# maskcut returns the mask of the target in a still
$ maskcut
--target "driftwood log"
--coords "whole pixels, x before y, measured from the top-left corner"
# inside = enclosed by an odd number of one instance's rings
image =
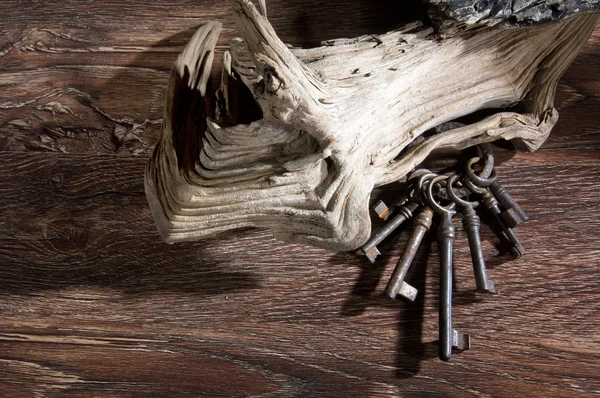
[[[590,35],[598,19],[596,13],[573,13],[574,7],[556,10],[523,6],[521,11],[496,5],[489,10],[464,6],[461,1],[431,1],[429,22],[415,21],[387,34],[327,41],[320,47],[305,49],[287,47],[278,37],[267,18],[267,7],[262,1],[257,8],[249,0],[234,0],[231,7],[240,37],[232,40],[224,57],[221,85],[213,96],[208,88],[216,42],[222,25],[218,22],[205,23],[195,34],[177,60],[169,82],[162,135],[148,164],[146,175],[146,192],[158,230],[167,242],[194,241],[213,234],[244,227],[272,227],[278,239],[339,250],[351,250],[366,242],[370,233],[369,197],[373,188],[401,179],[434,151],[447,148],[459,149],[500,139],[511,140],[518,149],[535,151],[545,140],[559,117],[553,103],[557,81]],[[456,120],[464,123],[458,128],[444,128]],[[556,19],[553,23],[537,23]]]

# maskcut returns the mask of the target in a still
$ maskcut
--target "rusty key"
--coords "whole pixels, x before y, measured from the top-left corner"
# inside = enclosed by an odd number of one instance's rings
[[[505,235],[512,245],[511,251],[514,256],[519,257],[527,253],[527,252],[515,234],[510,227],[506,226],[500,217],[501,211],[497,200],[488,188],[475,185],[475,183],[468,178],[464,178],[463,182],[468,189],[482,197],[482,205],[491,212],[494,217],[496,222],[502,229]],[[478,161],[478,158],[472,158],[467,163],[466,170],[471,169],[472,164]]]
[[[433,211],[428,207],[424,207],[416,217],[415,216],[413,231],[398,262],[386,287],[385,292],[388,297],[395,299],[399,293],[413,302],[417,294],[417,290],[411,286],[403,287],[408,284],[404,280],[410,266],[426,233],[431,227],[433,215]]]
[[[425,234],[431,226],[433,217],[433,211],[426,205],[416,217],[414,223],[414,228],[410,238],[394,270],[385,290],[386,295],[393,299],[399,294],[413,302],[418,291],[403,280],[413,260]],[[437,176],[436,174],[426,171],[420,175],[415,186],[415,200],[425,203],[423,196],[423,186],[429,180]]]
[[[414,223],[413,231],[411,235],[386,287],[385,292],[387,296],[393,299],[399,294],[412,301],[416,298],[417,290],[404,281],[405,277],[425,234],[431,226],[433,217],[433,211],[426,205],[415,218]],[[420,174],[414,188],[414,198],[422,204],[426,202],[423,197],[423,187],[427,180],[431,179],[437,176],[437,175],[426,170],[425,172]]]
[[[453,187],[459,178],[459,175],[453,175],[448,179],[446,189],[451,200],[463,209],[462,218],[463,227],[467,234],[477,289],[482,292],[497,293],[494,281],[487,278],[487,274],[482,246],[480,234],[480,220],[474,208],[480,203],[476,202],[471,202],[464,200],[457,195]]]
[[[473,183],[481,187],[488,187],[501,206],[505,210],[500,213],[500,217],[506,226],[510,228],[514,228],[526,221],[528,217],[524,210],[520,206],[508,191],[499,184],[493,165],[494,159],[489,144],[480,144],[479,147],[484,155],[485,167],[480,175],[476,174],[471,167],[473,163],[469,164],[466,169],[466,175]],[[486,173],[491,164],[492,169],[487,178]]]
[[[440,292],[439,315],[439,337],[440,341],[439,352],[440,359],[447,361],[451,358],[453,346],[460,350],[465,350],[470,348],[470,336],[459,332],[452,327],[452,264],[453,244],[455,237],[455,228],[452,221],[453,216],[456,214],[455,207],[455,202],[443,207],[433,198],[433,188],[436,184],[444,179],[449,178],[446,176],[439,176],[430,181],[427,187],[426,199],[433,210],[441,216],[441,220],[438,229],[438,240],[440,256]]]

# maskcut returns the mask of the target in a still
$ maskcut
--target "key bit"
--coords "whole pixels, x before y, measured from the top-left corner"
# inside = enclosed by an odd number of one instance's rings
[[[405,282],[400,286],[400,290],[399,288],[398,293],[399,294],[407,299],[411,301],[415,300],[418,293],[418,290],[412,286]]]
[[[414,212],[420,204],[414,201],[410,201],[398,209],[398,214],[379,231],[368,240],[361,248],[363,252],[373,264],[380,253],[376,246],[380,243],[408,219],[411,218]]]
[[[454,175],[448,179],[446,188],[449,197],[459,206],[463,209],[462,221],[463,227],[467,234],[473,267],[477,290],[482,292],[497,293],[495,282],[487,278],[487,273],[482,246],[480,234],[480,220],[474,208],[478,205],[478,202],[471,202],[464,200],[457,195],[454,189],[454,185],[460,176]]]
[[[373,209],[376,213],[380,219],[387,220],[394,211],[394,209],[402,206],[408,203],[411,198],[410,195],[403,195],[390,206],[389,206],[382,200],[377,201],[374,206]]]
[[[415,218],[413,231],[386,287],[385,292],[387,296],[393,299],[399,294],[412,301],[415,299],[417,290],[408,284],[404,280],[410,266],[426,233],[431,227],[433,216],[433,211],[428,207],[424,207],[421,211]],[[407,292],[412,295],[407,297],[403,292]],[[413,296],[413,288],[415,293]]]
[[[452,343],[455,348],[461,351],[467,350],[471,348],[471,342],[470,335],[468,334],[461,333],[455,329],[453,329],[452,333],[453,343]]]
[[[514,207],[506,210],[501,213],[500,216],[503,222],[509,227],[514,229],[515,228],[524,222],[529,218],[522,208],[518,207]]]
[[[380,200],[372,207],[380,219],[387,220],[389,216],[391,213],[391,209],[386,205],[384,201]]]

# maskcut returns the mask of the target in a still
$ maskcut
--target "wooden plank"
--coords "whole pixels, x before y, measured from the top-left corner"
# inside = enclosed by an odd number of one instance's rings
[[[81,2],[70,0],[57,2],[3,1],[3,7],[11,13],[0,22],[0,117],[0,150],[20,150],[137,155],[146,157],[158,136],[162,119],[164,95],[169,72],[177,56],[201,23],[211,20],[223,21],[224,26],[215,58],[215,73],[219,71],[222,53],[235,32],[228,3],[214,0],[199,3],[191,0],[162,2],[150,1]],[[325,2],[314,0],[301,0],[290,6],[285,2],[269,2],[269,16],[282,39],[295,45],[317,45],[321,40],[383,32],[391,29],[410,16],[400,12],[392,1],[376,2]]]
[[[600,327],[597,272],[599,230],[596,185],[600,172],[597,164],[556,165],[553,160],[526,165],[511,161],[501,167],[500,173],[532,217],[521,229],[523,242],[531,251],[526,257],[512,261],[494,247],[499,239],[488,229],[483,230],[484,248],[492,277],[498,281],[502,296],[474,296],[466,239],[461,234],[457,243],[456,325],[474,334],[475,349],[455,357],[450,365],[437,361],[437,293],[436,246],[430,242],[431,255],[421,256],[409,279],[426,294],[415,304],[389,302],[381,297],[386,278],[406,237],[406,231],[383,246],[385,268],[372,268],[351,253],[330,253],[317,249],[276,242],[268,231],[242,231],[195,244],[165,245],[158,239],[146,204],[141,179],[145,160],[111,156],[20,153],[4,153],[0,155],[1,196],[5,200],[0,228],[0,283],[2,316],[1,349],[8,376],[0,380],[0,390],[33,371],[50,378],[52,388],[94,390],[108,379],[99,391],[114,393],[169,389],[180,366],[155,375],[159,363],[198,363],[195,385],[168,393],[189,392],[215,394],[215,385],[224,385],[223,396],[236,396],[264,384],[280,393],[292,388],[294,395],[359,396],[431,392],[465,394],[469,391],[494,394],[493,388],[515,391],[533,388],[551,395],[580,393],[597,389],[600,346],[588,333]],[[105,370],[95,360],[113,362],[117,368],[128,369],[134,359],[154,383]],[[254,370],[239,379],[240,386],[230,384],[226,375],[240,367]],[[218,381],[202,367],[215,367],[223,371]],[[411,377],[410,382],[399,384],[397,377]],[[121,347],[118,339],[134,339]],[[68,379],[66,387],[54,378]],[[286,382],[301,379],[301,386]]]
[[[483,230],[484,248],[490,276],[498,282],[501,296],[475,295],[466,239],[459,227],[456,251],[455,321],[459,329],[473,333],[474,347],[445,363],[437,360],[437,248],[431,236],[407,279],[423,293],[415,303],[386,301],[381,294],[410,229],[406,228],[381,246],[384,256],[380,267],[373,267],[352,253],[335,253],[276,241],[268,230],[237,231],[192,244],[166,245],[160,241],[144,196],[143,175],[146,159],[160,128],[164,87],[172,62],[200,22],[210,19],[225,20],[224,45],[233,32],[226,3],[214,1],[67,2],[2,2],[9,15],[0,22],[0,274],[0,396],[279,396],[310,397],[473,396],[580,396],[600,392],[600,303],[597,270],[600,256],[598,108],[600,104],[600,28],[596,32],[560,83],[556,101],[562,118],[543,149],[531,155],[498,149],[499,176],[532,218],[517,231],[530,254],[511,261],[490,227]],[[292,3],[268,2],[269,17],[287,42],[311,45],[318,40],[391,29],[395,2],[328,2],[305,0]],[[393,194],[393,185],[381,193]]]

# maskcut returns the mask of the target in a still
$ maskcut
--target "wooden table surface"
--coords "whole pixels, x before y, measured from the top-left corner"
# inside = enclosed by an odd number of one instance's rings
[[[414,303],[385,300],[381,294],[410,229],[402,230],[381,247],[385,255],[377,267],[351,253],[338,253],[278,242],[268,230],[236,231],[198,243],[167,245],[158,237],[144,193],[143,174],[148,155],[159,134],[166,84],[173,61],[199,25],[208,20],[224,21],[224,31],[217,49],[220,54],[235,33],[227,2],[190,0],[166,1],[3,1],[0,29],[0,397],[245,396],[286,397],[493,396],[583,396],[600,393],[600,26],[559,84],[556,103],[561,119],[543,148],[532,154],[498,149],[498,174],[531,217],[517,232],[530,254],[514,260],[497,248],[498,238],[487,226],[482,232],[490,276],[497,282],[501,295],[476,295],[466,240],[460,229],[455,252],[456,285],[454,315],[456,328],[471,333],[474,347],[445,363],[437,359],[437,251],[435,242],[427,241],[407,279],[424,292]],[[391,30],[404,18],[394,2],[300,0],[268,2],[269,16],[284,41],[299,45],[315,45],[321,40]]]

